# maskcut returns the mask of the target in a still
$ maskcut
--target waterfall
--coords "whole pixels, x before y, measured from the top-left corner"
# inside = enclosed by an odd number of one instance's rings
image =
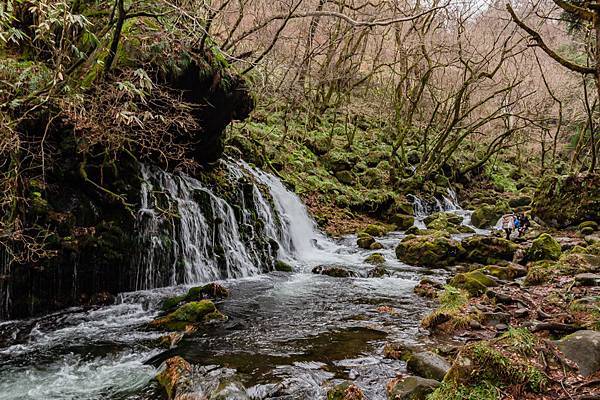
[[[218,279],[235,278],[255,275],[265,271],[272,270],[281,241],[279,237],[281,231],[275,213],[256,185],[252,183],[240,168],[233,164],[228,164],[226,180],[237,190],[227,191],[227,200],[198,180],[182,173],[172,174],[159,169],[142,166],[141,170],[143,181],[137,223],[139,253],[135,260],[135,289],[146,289],[179,284],[190,284]]]
[[[8,250],[2,246],[0,249],[0,320],[7,319],[5,318],[9,317],[11,305],[11,299],[10,276],[12,260]]]
[[[443,206],[443,210],[446,211],[458,211],[462,210],[458,202],[457,194],[456,194],[455,190],[451,188],[447,188],[447,196],[443,196],[444,205]]]

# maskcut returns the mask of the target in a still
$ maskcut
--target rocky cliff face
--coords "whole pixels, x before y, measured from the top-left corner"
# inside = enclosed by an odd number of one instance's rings
[[[145,151],[142,146],[133,146],[127,149],[110,150],[99,143],[90,147],[84,131],[62,116],[63,111],[58,104],[51,111],[23,121],[18,128],[22,139],[37,143],[44,136],[44,152],[40,158],[39,151],[21,152],[15,159],[21,164],[19,199],[15,201],[12,218],[22,226],[22,235],[27,235],[38,247],[19,260],[11,256],[24,250],[18,235],[0,255],[0,319],[17,318],[78,304],[107,302],[117,292],[135,289],[136,271],[132,267],[137,245],[136,214],[140,206],[142,178],[140,168],[141,162],[168,168],[160,154]],[[182,100],[194,106],[191,112],[198,130],[181,135],[173,134],[174,141],[186,149],[186,158],[204,166],[196,169],[198,175],[217,186],[221,183],[208,165],[222,157],[224,129],[233,119],[244,119],[253,108],[253,101],[243,79],[222,66],[215,67],[213,59],[184,54],[176,63],[155,76],[156,82],[181,94]]]

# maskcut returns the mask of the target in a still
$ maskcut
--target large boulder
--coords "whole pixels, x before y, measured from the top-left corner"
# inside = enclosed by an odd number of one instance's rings
[[[600,221],[600,174],[581,174],[577,175],[555,176],[546,179],[541,182],[534,196],[532,207],[533,214],[541,221],[551,226],[562,228],[578,224],[585,221]]]
[[[468,261],[477,263],[492,264],[497,260],[501,260],[512,261],[515,254],[519,247],[512,242],[503,238],[476,235],[463,240],[462,243],[466,253],[465,257]]]
[[[397,230],[406,230],[412,227],[415,219],[413,215],[399,214],[395,214],[390,218],[390,222],[394,225]]]
[[[444,358],[432,352],[425,351],[423,352],[414,353],[409,359],[407,363],[407,370],[421,377],[441,381],[449,370],[451,366]]]
[[[577,364],[580,373],[585,376],[591,375],[600,370],[600,332],[589,330],[582,330],[567,336],[558,341],[557,345],[567,358]]]
[[[527,254],[530,261],[549,260],[558,260],[560,257],[562,252],[561,249],[561,245],[553,238],[549,234],[545,233],[534,240]]]
[[[483,205],[476,208],[471,216],[471,222],[475,227],[480,228],[485,228],[494,226],[503,214],[510,212],[510,207],[507,203],[503,202],[499,202],[494,205]]]
[[[441,234],[432,234],[434,235],[418,236],[410,235],[404,238],[398,245],[395,250],[397,258],[401,261],[411,265],[427,267],[446,267],[454,264],[456,260],[464,254],[464,250],[460,242]]]
[[[429,394],[433,392],[441,383],[432,379],[428,379],[415,376],[409,376],[404,378],[395,378],[387,384],[387,394],[389,400],[425,400]]]

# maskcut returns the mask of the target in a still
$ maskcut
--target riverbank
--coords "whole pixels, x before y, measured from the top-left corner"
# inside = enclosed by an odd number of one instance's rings
[[[590,222],[579,227],[579,231],[551,231],[538,227],[514,244],[499,238],[471,237],[461,243],[465,250],[459,261],[448,267],[452,275],[446,279],[424,278],[415,289],[415,293],[432,300],[437,308],[422,319],[421,326],[428,330],[431,343],[426,346],[417,346],[391,342],[386,349],[388,358],[407,360],[408,372],[389,383],[388,392],[391,399],[457,400],[462,399],[594,399],[600,397],[600,312],[600,238],[596,224]]]

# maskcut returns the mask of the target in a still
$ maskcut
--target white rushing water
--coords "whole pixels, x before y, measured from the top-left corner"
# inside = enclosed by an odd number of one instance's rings
[[[383,254],[392,276],[377,280],[361,279],[347,282],[307,273],[317,264],[339,264],[362,271],[370,267],[363,260],[374,251],[358,249],[354,235],[335,241],[322,233],[298,196],[286,188],[280,179],[242,162],[236,164],[227,162],[232,187],[235,204],[231,204],[200,181],[183,174],[171,174],[157,169],[142,167],[143,182],[137,224],[141,250],[134,262],[136,270],[135,286],[138,291],[121,295],[117,304],[92,310],[78,310],[33,321],[26,340],[0,349],[0,399],[49,400],[134,399],[130,395],[145,388],[157,373],[157,368],[143,363],[160,352],[154,344],[161,334],[144,329],[145,324],[157,315],[160,302],[165,296],[183,293],[186,288],[180,286],[230,279],[225,284],[254,296],[256,300],[241,296],[240,306],[251,316],[255,308],[267,314],[243,322],[239,332],[244,343],[254,324],[258,324],[252,340],[269,348],[294,335],[303,338],[311,335],[319,328],[324,331],[337,328],[332,323],[338,317],[337,327],[354,324],[355,309],[359,306],[372,313],[373,304],[361,305],[364,299],[377,297],[394,305],[407,304],[406,319],[415,322],[411,336],[418,330],[418,311],[410,310],[411,301],[395,302],[399,295],[409,296],[415,283],[402,274],[415,273],[395,258],[394,247],[403,234],[395,233],[378,239],[384,248],[376,251]],[[436,208],[469,216],[458,204],[455,193],[450,191],[437,203]],[[259,276],[262,272],[271,271],[275,259],[282,259],[292,264],[298,273],[285,276],[278,274]],[[412,195],[417,227],[431,210],[424,200]],[[302,381],[309,391],[322,392],[323,371],[316,367],[316,382]],[[338,364],[360,368],[360,363],[378,361],[368,357],[355,360],[342,360]],[[278,250],[266,254],[258,243],[276,243]],[[13,337],[18,337],[20,328],[17,322]],[[374,318],[389,318],[378,311]],[[396,320],[391,326],[402,331]],[[236,335],[236,328],[223,335]],[[270,349],[277,354],[284,346]],[[314,303],[313,309],[306,305],[307,300]],[[0,323],[0,331],[9,325]],[[161,286],[174,286],[161,289],[153,289]],[[268,325],[259,325],[270,318]]]

